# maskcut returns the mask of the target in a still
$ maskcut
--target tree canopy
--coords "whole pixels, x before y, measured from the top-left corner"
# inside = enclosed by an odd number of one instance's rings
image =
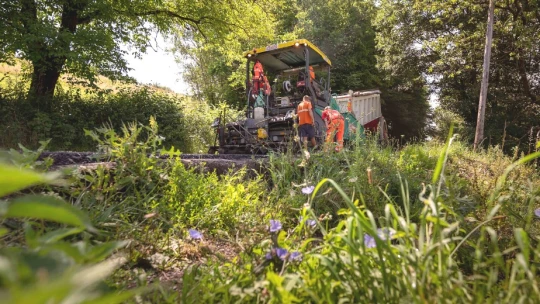
[[[125,77],[128,68],[123,55],[127,52],[125,48],[131,48],[137,54],[146,50],[152,37],[158,33],[168,36],[180,30],[187,32],[196,32],[205,37],[226,37],[231,28],[238,28],[237,21],[241,19],[238,7],[247,0],[222,1],[204,0],[197,1],[181,0],[148,1],[144,0],[15,0],[4,3],[0,8],[0,62],[8,62],[16,56],[29,61],[32,66],[30,92],[39,96],[51,96],[61,73],[67,73],[93,83],[99,74],[115,79]]]
[[[462,117],[469,129],[474,128],[476,122],[485,36],[488,1],[459,1],[405,0],[395,1],[385,0],[380,2],[377,23],[379,29],[378,46],[381,51],[380,63],[383,69],[393,74],[397,74],[405,68],[414,69],[421,73],[439,93],[441,107]],[[505,140],[509,147],[528,142],[528,132],[539,127],[540,104],[538,97],[540,93],[540,51],[538,41],[540,37],[540,7],[537,0],[496,1],[493,35],[493,41],[485,131],[486,143],[497,144]]]

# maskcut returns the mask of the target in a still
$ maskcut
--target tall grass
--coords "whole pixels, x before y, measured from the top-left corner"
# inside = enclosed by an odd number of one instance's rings
[[[310,157],[311,164],[299,170],[284,163],[293,161],[288,156],[271,167],[275,191],[283,196],[292,189],[287,183],[292,181],[315,185],[313,193],[298,200],[297,205],[305,204],[300,213],[290,215],[277,240],[270,232],[268,237],[278,243],[272,247],[269,242],[262,242],[258,247],[240,256],[238,264],[216,265],[195,268],[185,274],[181,300],[186,303],[205,302],[287,303],[319,302],[324,303],[469,303],[473,302],[532,303],[540,301],[539,283],[537,277],[537,264],[540,252],[538,245],[532,210],[539,204],[538,179],[530,181],[531,191],[522,191],[508,186],[509,175],[515,174],[515,168],[526,171],[531,169],[521,167],[540,155],[538,153],[519,159],[506,168],[498,178],[489,198],[482,202],[487,213],[460,214],[456,204],[464,200],[456,197],[452,182],[457,178],[452,153],[465,154],[461,146],[451,147],[450,142],[430,152],[428,164],[433,164],[431,177],[408,166],[397,166],[415,179],[423,180],[417,196],[411,194],[411,184],[398,175],[398,185],[378,183],[381,196],[365,195],[368,185],[374,186],[358,168],[365,168],[354,162],[351,155],[362,156],[355,161],[363,161],[368,154],[374,158],[367,164],[375,168],[375,159],[393,161],[387,166],[392,167],[412,151],[417,158],[424,157],[418,147],[410,147],[396,153],[380,148],[368,147],[328,159]],[[264,254],[273,248],[283,248],[291,252],[297,249],[303,253],[302,262],[294,261],[285,256],[268,260]],[[340,207],[333,211],[338,220],[332,224],[321,214],[327,210],[322,208],[329,200]],[[317,161],[335,165],[322,173],[336,176],[339,180],[323,178],[316,184],[318,165]],[[513,214],[508,202],[517,199],[528,212]],[[357,186],[350,182],[351,174],[363,175],[358,178],[366,181]],[[523,227],[510,220],[517,215],[528,218]],[[512,230],[512,235],[497,233],[500,226]],[[397,188],[398,195],[389,195],[382,189]],[[316,219],[317,225],[313,227],[306,224],[306,218]],[[380,199],[373,211],[369,200]],[[336,165],[346,162],[349,170]],[[371,153],[383,152],[377,156]]]
[[[312,153],[296,157],[292,154],[271,155],[268,165],[267,184],[262,176],[248,180],[242,171],[222,176],[201,173],[185,168],[177,159],[179,150],[161,151],[162,141],[156,120],[151,120],[147,127],[135,123],[123,125],[119,133],[109,126],[86,132],[100,150],[116,163],[115,168],[100,167],[90,172],[76,171],[67,187],[39,189],[53,196],[62,196],[75,206],[88,212],[92,226],[102,231],[99,235],[83,235],[85,242],[99,243],[120,238],[131,240],[126,250],[129,262],[108,282],[120,289],[147,284],[146,279],[175,271],[184,273],[176,291],[163,286],[138,300],[159,303],[244,302],[253,303],[422,302],[535,302],[540,300],[537,278],[539,221],[533,211],[539,207],[540,183],[536,169],[530,164],[540,153],[522,157],[508,158],[497,147],[477,154],[455,139],[444,144],[424,143],[402,147],[380,146],[374,138],[369,138],[339,154]],[[218,241],[225,241],[239,251],[239,255],[223,257],[216,251]],[[203,240],[189,239],[188,228],[196,228],[205,235]],[[33,235],[22,228],[9,233],[19,240]],[[164,255],[164,263],[145,268],[143,262]],[[16,161],[35,161],[30,152]],[[155,156],[166,152],[173,158],[162,161]],[[36,223],[45,233],[56,227]]]

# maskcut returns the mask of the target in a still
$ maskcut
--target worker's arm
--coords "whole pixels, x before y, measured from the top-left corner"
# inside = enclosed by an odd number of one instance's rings
[[[327,129],[328,129],[327,114],[326,110],[322,112],[322,118],[325,124],[326,128]]]

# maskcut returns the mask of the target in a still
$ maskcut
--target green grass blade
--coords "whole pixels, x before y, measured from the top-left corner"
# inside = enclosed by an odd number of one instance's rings
[[[439,178],[442,173],[447,151],[449,148],[452,136],[453,136],[453,123],[450,127],[449,133],[447,138],[446,143],[440,154],[436,167],[433,174],[432,180],[432,184],[435,185],[439,179]]]

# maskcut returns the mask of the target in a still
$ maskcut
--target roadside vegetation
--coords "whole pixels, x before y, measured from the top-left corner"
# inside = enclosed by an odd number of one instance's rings
[[[53,151],[96,151],[97,143],[84,134],[84,130],[93,130],[106,125],[120,133],[124,124],[132,122],[147,123],[152,115],[161,126],[162,145],[169,147],[181,147],[185,153],[205,153],[214,140],[214,133],[210,126],[215,118],[220,116],[225,111],[228,119],[235,119],[239,112],[222,103],[212,105],[200,100],[166,91],[157,87],[137,85],[130,88],[123,88],[121,83],[115,86],[115,89],[85,89],[73,87],[59,92],[54,96],[37,102],[23,91],[24,81],[20,80],[11,86],[0,89],[0,127],[3,131],[0,135],[0,147],[18,149],[20,145],[32,149],[38,149],[41,141],[50,140],[47,149]],[[6,77],[14,75],[8,73]]]
[[[477,151],[471,151],[471,134],[476,125],[489,1],[373,0],[306,0],[153,1],[9,0],[0,7],[0,237],[0,303],[492,303],[539,303],[540,227],[540,88],[539,75],[540,5],[538,1],[499,1],[494,11],[493,42],[485,122],[485,139]],[[295,39],[309,39],[332,60],[332,92],[338,93],[378,88],[392,141],[382,144],[369,135],[339,153],[271,154],[262,173],[239,168],[222,175],[185,166],[177,159],[184,153],[204,153],[216,137],[210,123],[224,112],[226,121],[235,120],[244,109],[246,76],[243,51]],[[155,45],[160,34],[182,64],[184,78],[194,95],[182,96],[163,88],[136,84],[128,76],[127,52],[136,57]],[[100,151],[114,166],[52,168],[52,160],[37,157],[44,150]],[[435,96],[440,106],[432,111],[429,96]]]
[[[313,153],[299,158],[289,154],[270,156],[267,171],[254,177],[242,169],[219,176],[185,168],[176,158],[182,153],[175,149],[163,150],[158,124],[152,118],[147,125],[126,124],[119,133],[106,127],[86,132],[101,151],[107,151],[117,167],[83,171],[74,168],[45,174],[49,161],[35,162],[36,153],[30,151],[6,153],[1,167],[2,223],[2,260],[0,272],[3,295],[14,303],[38,302],[53,295],[58,299],[73,299],[71,303],[100,299],[104,304],[129,300],[151,303],[248,302],[336,302],[343,299],[352,302],[479,302],[534,302],[540,299],[537,278],[539,217],[534,213],[540,206],[540,180],[535,160],[540,154],[505,156],[497,146],[476,154],[455,138],[448,144],[433,142],[383,147],[370,137],[340,154]],[[83,273],[92,275],[82,286],[77,279]],[[165,152],[172,157],[162,161],[154,156]]]

